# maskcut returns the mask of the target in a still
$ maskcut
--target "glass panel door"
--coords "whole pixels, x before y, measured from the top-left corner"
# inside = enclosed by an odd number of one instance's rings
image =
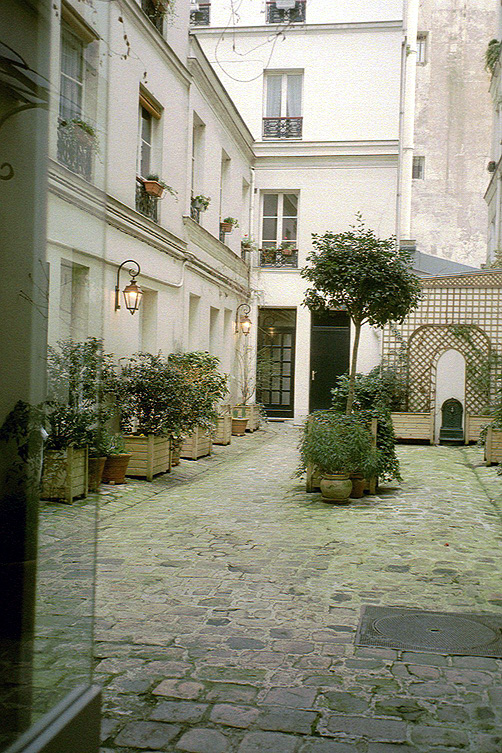
[[[286,417],[292,417],[294,413],[294,365],[296,321],[296,310],[280,309],[261,309],[259,315],[257,370],[257,399],[264,407],[269,416]]]

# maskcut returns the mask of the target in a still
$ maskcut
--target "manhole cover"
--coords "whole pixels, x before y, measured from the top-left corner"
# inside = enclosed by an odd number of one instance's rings
[[[502,616],[485,614],[466,614],[425,611],[394,607],[381,607],[366,605],[362,610],[355,642],[358,646],[391,648],[404,650],[425,651],[450,654],[497,657],[502,657]]]

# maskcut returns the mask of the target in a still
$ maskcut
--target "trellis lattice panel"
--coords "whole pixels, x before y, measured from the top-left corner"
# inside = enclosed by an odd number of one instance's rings
[[[502,322],[500,318],[502,299],[502,272],[488,272],[428,279],[423,280],[423,298],[418,308],[408,316],[402,324],[386,326],[383,335],[383,363],[397,369],[408,382],[408,410],[422,412],[432,409],[435,403],[435,370],[440,354],[451,348],[461,351],[466,360],[466,411],[479,413],[493,397],[501,364],[491,356],[502,356]],[[480,378],[489,362],[491,371],[489,380]]]

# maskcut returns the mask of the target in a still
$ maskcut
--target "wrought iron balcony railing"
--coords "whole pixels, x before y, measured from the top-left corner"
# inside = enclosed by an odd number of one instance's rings
[[[190,215],[192,219],[198,223],[200,223],[200,215],[201,213],[199,209],[192,204],[191,203],[190,211]]]
[[[60,126],[58,130],[57,145],[57,158],[59,162],[73,172],[81,176],[90,182],[92,178],[93,156],[95,147],[92,138],[87,135],[83,130],[77,127],[71,128]]]
[[[164,22],[164,14],[163,7],[160,1],[150,0],[141,0],[141,7],[144,13],[159,32],[161,34],[163,34]]]
[[[294,138],[298,139],[302,137],[302,133],[303,117],[263,117],[263,138],[273,138],[277,139]]]
[[[267,1],[266,10],[266,22],[271,24],[292,23],[303,23],[306,19],[306,0],[296,0],[294,7],[290,9],[286,9],[278,8],[275,0]]]
[[[197,11],[194,9],[190,11],[190,26],[209,26],[210,22],[210,3],[199,3]]]
[[[259,266],[263,268],[298,268],[298,249],[289,249],[285,248],[281,249],[271,248],[263,248],[259,250]]]
[[[136,187],[135,207],[137,211],[155,222],[158,222],[158,199],[149,195],[145,190],[143,184],[140,180],[137,180]]]

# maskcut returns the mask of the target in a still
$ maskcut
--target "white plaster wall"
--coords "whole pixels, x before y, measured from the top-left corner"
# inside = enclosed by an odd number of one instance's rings
[[[463,410],[463,417],[465,420],[465,359],[461,352],[451,349],[443,353],[438,360],[436,374],[436,395],[435,418],[435,438],[436,444],[439,440],[439,436],[442,420],[441,409],[444,402],[451,398],[455,398],[462,404]]]
[[[489,86],[491,77],[484,69],[484,54],[489,40],[497,35],[496,4],[490,0],[474,0],[466,4],[453,0],[422,0],[420,6],[419,31],[429,33],[426,65],[417,65],[415,136],[415,155],[425,156],[425,180],[415,179],[412,185],[412,235],[420,251],[478,267],[485,260],[487,245],[487,211],[483,196],[490,177],[486,170],[491,151],[491,128]]]
[[[316,2],[307,2],[306,20],[308,24],[335,23],[346,23],[362,21],[376,21],[402,19],[402,0],[336,0],[316,0]],[[258,0],[244,0],[240,3],[236,14],[232,14],[232,8],[230,0],[211,0],[211,26],[227,27],[232,21],[237,25],[258,25],[265,24],[265,3]]]
[[[230,34],[219,35],[196,28],[196,34],[206,54],[256,139],[261,140],[263,108],[263,70],[304,70],[303,111],[303,141],[348,141],[375,139],[397,139],[399,126],[399,94],[401,33],[399,28],[369,29],[311,30],[301,34],[296,31],[286,32],[285,37],[272,48],[267,30],[238,34],[235,40],[238,53],[233,52],[234,37]]]

